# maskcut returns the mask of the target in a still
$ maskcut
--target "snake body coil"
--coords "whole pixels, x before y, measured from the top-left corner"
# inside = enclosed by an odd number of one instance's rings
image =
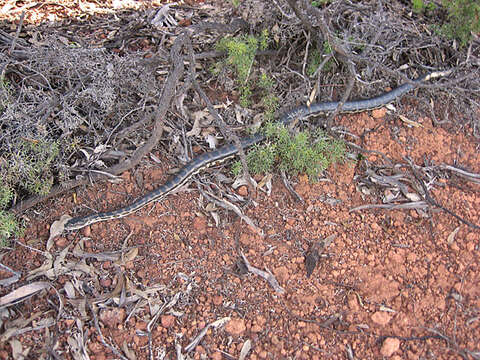
[[[182,186],[194,175],[205,168],[213,164],[221,162],[232,157],[237,154],[238,150],[235,145],[229,144],[211,152],[205,153],[195,158],[188,163],[174,176],[161,186],[127,206],[113,211],[97,213],[86,216],[72,218],[65,223],[64,230],[72,230],[79,229],[94,223],[124,217],[129,215],[150,203],[162,199]],[[398,98],[416,87],[421,83],[436,77],[445,76],[449,72],[434,72],[406,83],[390,91],[373,98],[361,100],[357,100],[345,102],[339,113],[355,112],[369,110],[377,108],[387,104]],[[333,102],[325,102],[315,103],[308,106],[303,105],[295,108],[283,114],[279,120],[281,124],[288,125],[296,119],[304,118],[308,116],[326,114],[335,111],[339,104],[338,100]],[[264,140],[264,135],[257,134],[241,140],[241,147],[245,149]]]

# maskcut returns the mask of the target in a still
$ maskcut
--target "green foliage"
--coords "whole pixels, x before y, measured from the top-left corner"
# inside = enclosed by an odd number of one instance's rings
[[[262,89],[264,93],[262,97],[261,102],[265,109],[264,115],[264,119],[268,121],[274,120],[275,114],[279,106],[278,101],[278,97],[274,95],[273,90],[275,83],[271,77],[264,73],[262,73],[258,80],[258,86]]]
[[[275,163],[278,169],[294,174],[305,173],[313,180],[332,163],[339,161],[344,158],[346,149],[344,143],[340,141],[332,139],[323,132],[319,130],[312,134],[307,131],[301,132],[292,137],[284,126],[272,123],[267,123],[264,130],[269,143],[265,145],[255,147],[247,154],[247,161],[249,169],[253,174],[266,173],[273,171]],[[241,165],[238,161],[233,168],[234,174],[239,174],[241,171]]]
[[[318,49],[314,49],[310,52],[306,72],[309,77],[313,76],[323,60],[323,55],[332,53],[332,49],[329,43],[326,40],[323,44],[323,54]],[[331,59],[325,64],[323,69],[327,72],[329,72],[334,64],[333,59]]]
[[[233,6],[233,7],[238,8],[241,2],[241,0],[230,0]]]
[[[5,184],[1,184],[3,185],[0,185],[0,209],[3,209],[7,207],[10,203],[13,197],[13,193],[12,189]]]
[[[240,96],[239,101],[240,105],[245,108],[250,106],[253,93],[252,88],[258,87],[262,93],[260,102],[265,106],[265,113],[264,115],[266,119],[273,119],[278,106],[278,98],[273,94],[273,90],[275,83],[271,77],[263,72],[258,79],[249,79],[255,56],[257,49],[265,50],[268,46],[269,40],[269,31],[265,29],[258,38],[251,36],[241,36],[234,38],[223,38],[217,44],[217,50],[227,52],[226,64],[233,67],[235,73],[238,77],[237,82],[239,89]],[[220,64],[215,64],[211,69],[212,75],[218,75],[220,72]]]
[[[480,2],[477,0],[444,0],[443,3],[448,11],[448,22],[442,26],[441,31],[450,38],[458,40],[462,48],[464,46],[470,41],[472,37],[471,33],[480,33]]]
[[[268,46],[269,40],[269,33],[268,29],[263,29],[259,40],[259,46],[260,50],[266,50]]]
[[[227,54],[227,58],[226,62],[234,67],[239,78],[239,82],[243,84],[247,82],[258,46],[258,40],[253,36],[242,36],[235,38],[224,38],[219,41],[216,48],[220,51],[225,51]]]
[[[314,50],[310,52],[306,72],[309,77],[312,77],[318,68],[322,61],[322,54],[316,49],[312,49]]]
[[[51,173],[51,166],[54,159],[59,155],[59,147],[57,142],[51,142],[31,140],[22,140],[19,144],[18,153],[14,155],[14,165],[10,170],[12,176],[16,176],[21,185],[30,193],[41,195],[46,195],[50,190],[53,183],[53,177]]]
[[[20,231],[19,226],[16,220],[14,215],[3,210],[0,210],[0,248],[6,247],[7,243],[7,239],[14,235],[19,235]]]
[[[272,90],[275,84],[273,79],[266,74],[267,73],[262,73],[259,78],[258,81],[258,86],[263,89],[263,90],[268,91]]]
[[[263,145],[257,145],[252,148],[247,154],[247,162],[249,170],[254,174],[258,174],[269,173],[273,169],[275,162],[276,155],[275,144],[267,143]],[[236,161],[232,166],[232,171],[235,176],[238,176],[242,171],[242,166],[240,161]]]
[[[433,2],[429,1],[425,2],[422,0],[412,0],[412,7],[414,12],[419,13],[426,11],[433,11],[435,8],[436,10],[436,6]]]
[[[25,189],[29,194],[43,195],[47,194],[51,189],[54,180],[52,172],[52,166],[55,159],[59,153],[59,147],[57,142],[50,142],[34,140],[21,139],[17,144],[17,151],[8,155],[2,165],[0,172],[3,182],[0,186],[0,242],[4,241],[11,236],[19,233],[20,227],[13,214],[8,213],[4,210],[9,206],[14,194],[14,187],[19,185]]]
[[[272,93],[267,93],[262,99],[262,103],[265,109],[264,114],[264,118],[265,120],[270,121],[274,120],[276,111],[277,111],[279,104],[278,97],[276,96]]]
[[[250,98],[252,94],[252,92],[250,86],[247,84],[240,86],[240,97],[239,102],[242,107],[246,108],[250,106]]]
[[[8,213],[4,210],[10,203],[13,197],[13,192],[11,188],[4,184],[0,185],[0,249],[7,245],[7,239],[11,236],[19,233],[19,226],[13,214]]]
[[[312,6],[319,7],[329,4],[332,1],[330,0],[313,0],[311,3]]]

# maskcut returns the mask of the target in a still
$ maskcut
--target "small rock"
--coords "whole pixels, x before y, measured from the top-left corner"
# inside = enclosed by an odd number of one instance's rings
[[[60,237],[55,240],[55,245],[59,248],[64,248],[67,244],[68,242],[66,238],[64,237]]]
[[[214,305],[219,306],[223,303],[223,297],[220,295],[216,295],[215,297],[214,295],[213,301]]]
[[[384,117],[387,111],[387,109],[385,108],[379,108],[381,109],[376,109],[372,110],[372,117],[376,119]]]
[[[264,316],[260,315],[258,315],[255,320],[258,325],[260,326],[264,326],[266,324],[266,320]]]
[[[399,351],[400,344],[400,340],[396,338],[386,338],[383,343],[382,347],[380,351],[383,356],[389,357],[393,355],[398,349]]]
[[[225,327],[225,329],[228,333],[232,335],[239,336],[243,334],[245,332],[246,328],[245,321],[242,319],[234,318],[229,321]]]
[[[213,353],[211,357],[212,360],[222,360],[223,358],[222,353],[218,351],[214,353]]]
[[[200,345],[198,345],[197,347],[196,345],[195,351],[200,354],[205,354],[206,352],[204,348]]]
[[[378,325],[384,326],[388,324],[389,323],[391,319],[391,315],[389,313],[382,311],[378,311],[374,313],[371,318],[374,323]]]
[[[262,359],[267,359],[268,354],[267,351],[263,350],[262,349],[259,353],[259,357]]]
[[[201,234],[205,233],[206,232],[207,222],[206,218],[202,216],[202,217],[197,216],[194,220],[193,222],[193,226],[195,230],[196,230]]]
[[[246,197],[248,194],[248,190],[247,186],[243,185],[244,186],[240,186],[237,190],[237,193],[242,196]]]
[[[347,296],[347,302],[350,309],[351,310],[354,312],[358,312],[360,309],[360,305],[359,307],[357,296],[354,294],[352,293]]]
[[[105,278],[100,280],[100,285],[105,288],[109,288],[112,284],[112,280],[109,278]]]
[[[175,321],[175,317],[171,315],[165,315],[161,316],[161,323],[162,327],[167,328],[171,327],[174,323]]]
[[[90,226],[87,226],[81,229],[82,235],[86,237],[90,237],[91,233],[91,229]]]
[[[277,267],[274,271],[274,274],[276,278],[279,283],[286,283],[287,279],[288,281],[289,275],[288,268],[284,266],[279,266],[281,267]]]
[[[257,324],[256,324],[252,326],[251,331],[254,333],[259,333],[264,329],[261,327]]]
[[[251,237],[250,235],[246,233],[242,233],[240,236],[239,240],[242,245],[249,246],[251,243]]]
[[[93,353],[96,354],[100,353],[104,351],[104,349],[103,345],[97,342],[90,342],[88,345],[89,350]]]
[[[126,316],[126,314],[125,309],[121,308],[108,308],[106,309],[102,309],[102,310],[99,317],[102,323],[107,327],[112,329],[115,328],[125,320]]]

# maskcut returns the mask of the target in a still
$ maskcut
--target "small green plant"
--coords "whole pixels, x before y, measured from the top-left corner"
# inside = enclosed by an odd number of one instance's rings
[[[465,46],[472,38],[472,33],[480,33],[480,2],[477,0],[444,0],[443,3],[448,11],[448,23],[444,24],[441,28],[442,33],[446,35],[447,37],[458,40],[461,47]]]
[[[237,82],[240,88],[240,105],[247,108],[250,104],[250,98],[252,94],[251,85],[249,82],[249,78],[255,55],[258,48],[259,42],[254,36],[241,36],[236,38],[222,38],[217,44],[217,49],[220,51],[225,51],[227,55],[226,63],[234,67],[234,69],[238,77]]]
[[[241,2],[241,0],[230,0],[234,8],[238,8]]]
[[[19,226],[13,214],[8,213],[4,210],[10,203],[13,197],[13,192],[11,188],[4,184],[0,185],[0,248],[4,248],[7,244],[7,239],[13,235],[19,233]]]
[[[263,97],[261,101],[265,109],[263,116],[265,120],[269,121],[273,121],[275,117],[276,112],[279,106],[279,101],[277,96],[276,96],[272,93],[268,93]]]
[[[238,83],[240,96],[239,101],[240,105],[245,108],[250,106],[253,93],[252,88],[258,87],[263,94],[260,101],[265,107],[265,119],[273,119],[276,110],[278,106],[278,99],[273,93],[273,89],[275,84],[274,80],[263,72],[258,79],[249,79],[251,73],[255,55],[258,49],[264,50],[268,47],[269,39],[269,33],[267,29],[264,29],[258,38],[251,36],[242,36],[234,38],[229,37],[221,39],[217,44],[217,50],[227,52],[226,64],[232,66],[238,78],[236,82]],[[216,64],[211,69],[212,75],[218,75],[220,72],[220,64]]]
[[[13,193],[12,189],[5,184],[1,184],[3,185],[0,185],[0,209],[3,209],[7,207],[10,203],[13,197]]]
[[[262,174],[266,173],[271,172],[274,166],[276,157],[276,151],[275,146],[271,143],[267,143],[263,145],[257,145],[252,148],[247,154],[247,163],[249,170],[254,174]],[[232,166],[232,171],[235,176],[238,176],[242,171],[242,166],[240,161],[235,161]]]
[[[414,12],[419,13],[427,11],[433,11],[435,8],[436,10],[436,6],[433,2],[429,1],[426,2],[422,0],[412,0],[412,7]]]
[[[18,222],[16,220],[14,215],[3,210],[0,210],[0,248],[6,247],[8,238],[12,236],[20,234],[20,230]]]
[[[315,7],[321,7],[321,6],[329,4],[332,1],[330,0],[315,0],[311,2],[311,5]]]
[[[245,84],[240,86],[240,97],[239,102],[242,107],[247,108],[250,106],[250,98],[252,94],[252,92],[250,86],[247,84]]]
[[[316,49],[314,49],[314,50],[310,52],[306,72],[309,77],[312,77],[315,73],[322,61],[322,54]]]
[[[52,164],[59,153],[59,147],[57,142],[51,142],[28,139],[25,138],[20,140],[16,145],[18,150],[9,154],[7,158],[1,160],[0,174],[3,182],[0,186],[0,242],[4,243],[8,237],[19,233],[21,229],[14,216],[6,211],[10,204],[14,194],[13,187],[19,185],[30,194],[43,195],[47,194],[50,190],[53,184]]]
[[[260,50],[265,50],[268,48],[269,38],[269,32],[267,29],[263,29],[260,36],[259,41],[259,46]]]
[[[332,49],[329,43],[326,40],[323,44],[323,54],[318,49],[314,49],[310,52],[306,72],[309,77],[312,77],[315,73],[323,60],[323,55],[332,53]],[[324,66],[323,68],[326,72],[330,71],[334,63],[334,59],[330,59]]]
[[[57,142],[51,142],[31,140],[24,140],[19,143],[19,150],[13,162],[16,165],[10,169],[18,176],[20,184],[30,193],[41,195],[46,195],[50,190],[53,183],[53,177],[51,173],[51,167],[53,160],[59,155],[59,147]]]
[[[249,169],[253,174],[266,173],[273,171],[274,165],[281,170],[293,174],[305,173],[313,180],[332,163],[339,161],[344,158],[346,149],[344,143],[340,141],[332,139],[323,132],[319,130],[312,134],[307,131],[301,132],[292,137],[284,126],[268,122],[263,131],[269,142],[265,145],[259,146],[255,146],[247,155],[247,162]],[[241,166],[240,162],[236,162],[231,170],[237,175],[241,172]]]
[[[258,40],[253,36],[242,36],[235,38],[224,38],[219,41],[216,48],[220,51],[225,51],[227,54],[227,58],[226,62],[234,67],[239,78],[238,80],[241,84],[245,84],[247,82],[258,46]]]
[[[269,76],[265,73],[262,73],[259,78],[257,84],[259,88],[263,91],[263,95],[261,101],[261,102],[265,109],[264,114],[264,119],[268,121],[274,120],[275,114],[278,108],[278,97],[274,95],[273,90],[275,84],[274,79]]]

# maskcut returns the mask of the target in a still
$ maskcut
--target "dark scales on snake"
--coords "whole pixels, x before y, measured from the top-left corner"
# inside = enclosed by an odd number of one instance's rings
[[[224,161],[236,155],[238,151],[235,145],[229,144],[211,152],[205,153],[195,158],[188,163],[174,176],[165,183],[153,191],[138,199],[130,205],[113,211],[97,213],[85,216],[73,218],[67,221],[64,227],[65,230],[76,230],[97,222],[121,218],[129,215],[154,201],[160,200],[167,196],[182,186],[189,181],[191,177],[211,165],[217,163]],[[385,105],[400,97],[415,88],[420,84],[434,78],[445,76],[449,72],[433,72],[401,85],[390,91],[369,99],[348,101],[344,103],[340,113],[346,113],[364,111],[374,109]],[[295,108],[283,114],[277,123],[287,126],[295,120],[304,118],[308,116],[327,114],[335,111],[339,104],[338,100],[333,102],[321,102],[312,104],[308,106],[303,105]],[[266,138],[261,134],[255,134],[255,135],[241,139],[241,148],[246,149],[255,144],[262,142]]]

